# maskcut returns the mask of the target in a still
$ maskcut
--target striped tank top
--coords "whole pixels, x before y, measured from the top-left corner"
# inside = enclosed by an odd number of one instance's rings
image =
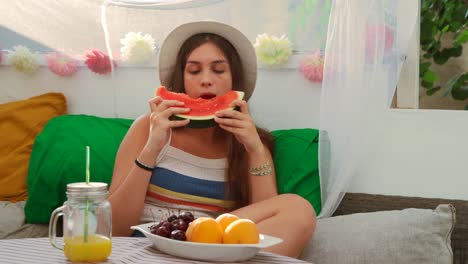
[[[225,184],[226,182],[225,171],[227,167],[227,159],[208,159],[193,155],[170,145],[172,134],[171,130],[168,141],[157,158],[157,166],[152,174],[147,191],[144,208],[140,221],[145,222],[158,221],[164,219],[173,214],[177,215],[183,211],[189,211],[193,213],[195,217],[206,216],[215,217],[221,213],[231,211],[235,205],[234,201],[225,199]]]

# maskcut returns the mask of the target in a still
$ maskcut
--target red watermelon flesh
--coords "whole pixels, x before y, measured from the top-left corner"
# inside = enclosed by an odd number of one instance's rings
[[[156,95],[166,100],[176,100],[184,102],[184,107],[190,108],[190,112],[186,114],[181,115],[177,115],[177,116],[194,120],[195,119],[203,120],[204,119],[211,119],[217,111],[230,108],[233,109],[233,107],[229,107],[232,101],[243,98],[244,93],[240,91],[236,91],[232,90],[225,94],[221,96],[217,96],[209,99],[200,98],[194,99],[185,94],[181,93],[176,93],[169,91],[163,86],[162,86],[157,89]]]

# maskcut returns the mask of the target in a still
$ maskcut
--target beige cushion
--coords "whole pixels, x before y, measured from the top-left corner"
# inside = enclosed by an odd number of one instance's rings
[[[25,217],[24,210],[25,202],[23,201],[15,203],[6,201],[0,201],[0,239],[28,238],[33,237],[46,237],[48,234],[48,224],[27,224],[25,221]]]
[[[369,213],[363,213],[332,217],[318,220],[316,231],[312,240],[302,253],[301,259],[320,264],[328,264],[399,263],[424,264],[428,263],[449,264],[453,262],[453,255],[450,243],[451,234],[455,221],[455,211],[452,205],[439,205],[435,210],[425,209],[407,209],[399,211],[384,211]]]

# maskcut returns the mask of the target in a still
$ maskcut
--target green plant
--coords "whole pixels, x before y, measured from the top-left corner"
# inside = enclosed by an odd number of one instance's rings
[[[468,97],[468,73],[464,72],[458,73],[453,76],[444,84],[435,86],[440,76],[434,71],[430,69],[433,62],[439,65],[443,65],[452,57],[458,57],[462,55],[463,51],[463,44],[468,41],[468,32],[467,28],[468,14],[468,0],[421,0],[421,13],[420,36],[421,53],[420,62],[420,78],[421,84],[426,90],[426,94],[430,96],[442,89],[442,96],[446,96],[450,94],[454,99],[465,101]],[[442,46],[441,40],[443,36],[449,32],[450,41],[449,45]],[[468,104],[465,104],[465,110],[468,110]]]

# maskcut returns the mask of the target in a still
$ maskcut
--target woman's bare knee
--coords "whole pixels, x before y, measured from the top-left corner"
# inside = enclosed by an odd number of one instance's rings
[[[284,198],[283,202],[287,204],[288,209],[283,212],[289,215],[294,222],[294,224],[304,235],[310,239],[315,229],[316,225],[316,214],[314,209],[310,202],[298,195],[294,194],[283,194]]]
[[[290,210],[301,210],[301,213],[315,217],[316,215],[315,211],[310,202],[305,199],[299,195],[290,193],[286,193],[288,194],[282,194],[277,197],[280,199],[281,206],[287,208]]]
[[[310,241],[316,226],[316,217],[315,212],[311,204],[306,200],[300,196],[295,194],[282,194],[270,199],[268,204],[275,206],[275,215],[258,223],[260,231],[263,233],[279,237],[283,239],[283,243],[266,249],[264,250],[267,251],[293,257],[298,257],[301,253],[305,245]]]

